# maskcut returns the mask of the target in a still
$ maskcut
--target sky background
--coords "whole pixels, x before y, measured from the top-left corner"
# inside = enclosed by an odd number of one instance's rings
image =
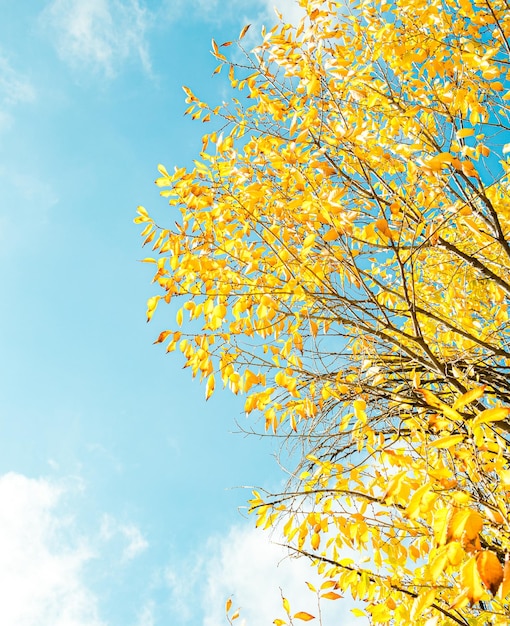
[[[251,485],[277,489],[285,478],[273,457],[274,442],[235,434],[237,421],[249,428],[242,411],[242,399],[219,392],[206,404],[203,389],[183,369],[179,355],[166,356],[162,347],[152,345],[172,311],[161,306],[150,325],[145,323],[145,302],[153,293],[151,267],[142,263],[140,228],[132,224],[138,204],[165,216],[165,204],[153,182],[160,162],[167,167],[189,165],[200,149],[202,134],[213,130],[182,115],[186,107],[181,85],[190,86],[200,98],[214,104],[229,96],[223,76],[211,76],[217,63],[210,53],[212,36],[219,42],[236,38],[244,24],[253,23],[247,41],[255,46],[262,23],[273,26],[276,5],[288,19],[296,20],[300,10],[288,0],[0,0],[0,287],[0,349],[2,354],[0,420],[0,623],[9,626],[218,626],[225,623],[223,604],[232,593],[248,625],[260,626],[282,616],[280,586],[294,608],[317,614],[304,582],[314,577],[306,561],[279,563],[283,554],[241,512],[251,492],[237,487]],[[351,623],[350,604],[334,603],[334,615],[345,625]]]

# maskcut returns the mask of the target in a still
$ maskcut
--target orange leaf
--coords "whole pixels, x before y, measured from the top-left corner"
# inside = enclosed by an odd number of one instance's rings
[[[309,621],[316,618],[314,616],[306,612],[301,611],[301,612],[296,613],[294,616],[294,618],[299,619],[305,621]]]
[[[327,580],[321,584],[320,588],[323,589],[330,588],[332,587],[337,588],[338,583],[334,580]]]
[[[163,342],[166,338],[171,332],[172,331],[167,330],[162,332],[161,332],[158,337],[154,343],[155,344]]]
[[[333,228],[330,228],[323,236],[323,240],[327,242],[333,241],[339,238],[339,234],[337,230]]]
[[[376,220],[375,226],[382,234],[390,238],[391,238],[391,231],[388,224],[387,220],[383,218]]]
[[[438,398],[428,389],[416,389],[424,398],[428,405],[434,408],[441,408],[444,403]]]
[[[241,40],[243,39],[249,29],[251,25],[252,24],[247,24],[249,25],[244,26],[240,34],[238,39]]]
[[[510,561],[507,557],[503,572],[503,577],[501,585],[498,592],[498,596],[501,600],[505,600],[505,599],[510,592]]]
[[[489,550],[485,550],[476,555],[478,571],[483,582],[493,595],[495,595],[504,577],[503,568],[495,553]]]
[[[341,595],[333,591],[331,591],[322,595],[321,598],[329,599],[330,600],[334,600],[338,599],[342,597]]]

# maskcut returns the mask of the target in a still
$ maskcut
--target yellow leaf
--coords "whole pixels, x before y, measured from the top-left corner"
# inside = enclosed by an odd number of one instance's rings
[[[227,60],[225,56],[220,53],[218,48],[217,44],[213,38],[212,40],[213,56],[214,56],[219,59],[225,61]]]
[[[459,139],[468,137],[474,135],[474,131],[475,132],[473,128],[463,128],[456,131],[456,137]]]
[[[160,299],[160,296],[154,296],[150,298],[149,298],[147,302],[147,322],[149,322],[153,315],[157,307],[157,305]]]
[[[410,617],[413,623],[418,621],[418,620],[426,609],[434,602],[436,594],[436,589],[430,589],[420,593],[414,600],[411,610]]]
[[[477,426],[486,423],[495,422],[506,419],[510,413],[510,407],[495,407],[497,408],[487,409],[478,414],[473,421],[473,426]]]
[[[215,387],[215,379],[214,374],[210,374],[207,380],[206,386],[205,399],[207,400],[210,398],[214,391]]]
[[[286,598],[282,598],[282,602],[283,606],[284,609],[287,614],[290,614],[290,605],[287,599]]]
[[[449,435],[439,438],[431,443],[430,446],[435,448],[442,449],[446,449],[458,444],[464,440],[464,435],[458,434]]]
[[[463,590],[467,595],[468,599],[473,603],[477,603],[483,596],[485,592],[480,575],[478,570],[476,557],[472,556],[462,567],[460,579]]]
[[[448,535],[450,539],[457,540],[461,542],[464,546],[472,542],[477,538],[483,526],[483,519],[477,511],[473,511],[469,509],[462,509],[454,514],[450,522],[448,530]]]
[[[294,614],[294,619],[299,619],[303,621],[309,621],[314,619],[316,618],[312,615],[306,612],[301,611]]]
[[[429,565],[429,569],[432,582],[437,582],[447,566],[448,562],[448,555],[446,550],[442,547],[431,559]]]
[[[158,164],[157,168],[160,173],[165,177],[170,178],[170,176],[164,165],[160,164]]]
[[[316,238],[316,234],[314,233],[307,235],[303,242],[303,248],[307,248],[311,247],[314,243]]]
[[[420,505],[425,494],[430,491],[430,484],[426,483],[417,489],[411,498],[407,507],[404,513],[405,516],[410,519],[415,519],[418,517],[420,510]]]
[[[232,599],[230,598],[226,601],[226,605],[225,610],[227,614],[230,610],[232,605]]]
[[[452,408],[456,410],[462,408],[467,405],[471,403],[475,400],[481,397],[485,391],[486,385],[482,385],[465,393],[456,400]]]
[[[462,561],[464,557],[465,552],[461,545],[459,541],[453,541],[448,544],[447,548],[447,552],[448,562],[453,566],[458,566]]]

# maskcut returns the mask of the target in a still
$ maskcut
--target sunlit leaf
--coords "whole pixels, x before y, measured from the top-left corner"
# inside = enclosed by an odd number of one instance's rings
[[[314,619],[316,618],[312,615],[306,612],[301,611],[294,614],[294,618],[297,619],[304,621],[309,621]]]
[[[476,560],[479,574],[482,581],[494,596],[496,594],[503,580],[504,575],[503,568],[495,553],[489,550],[483,550],[477,554]]]

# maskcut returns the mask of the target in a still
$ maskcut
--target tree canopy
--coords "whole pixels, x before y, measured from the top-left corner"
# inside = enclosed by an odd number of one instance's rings
[[[416,0],[366,1],[299,0],[306,16],[297,24],[280,23],[266,33],[253,51],[245,50],[246,26],[237,41],[212,46],[220,71],[227,72],[234,95],[227,104],[210,106],[185,87],[190,116],[215,125],[192,168],[159,169],[158,184],[171,207],[167,225],[159,226],[142,206],[135,221],[143,225],[144,244],[152,244],[157,292],[148,302],[148,321],[160,302],[181,302],[175,323],[157,337],[169,352],[178,349],[194,375],[204,381],[208,398],[219,383],[244,396],[247,415],[261,414],[266,431],[286,434],[298,457],[292,480],[282,494],[255,493],[251,505],[260,526],[281,528],[289,548],[312,559],[325,581],[319,595],[330,601],[348,592],[365,604],[358,610],[375,624],[502,625],[510,622],[510,449],[510,336],[509,329],[510,261],[510,6],[506,0]],[[287,616],[276,624],[292,621],[293,612],[286,606]],[[299,611],[296,619],[312,619]]]

